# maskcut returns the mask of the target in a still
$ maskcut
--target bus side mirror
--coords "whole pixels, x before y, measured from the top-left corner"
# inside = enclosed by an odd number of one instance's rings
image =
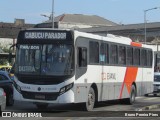
[[[12,50],[10,50],[16,46],[16,44],[13,44],[9,49],[9,56],[8,60],[10,64],[12,62],[12,58],[13,54],[12,56]]]

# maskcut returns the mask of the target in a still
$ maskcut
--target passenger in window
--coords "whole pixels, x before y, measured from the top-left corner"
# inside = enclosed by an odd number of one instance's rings
[[[100,62],[105,62],[105,56],[106,55],[102,54],[100,56]]]

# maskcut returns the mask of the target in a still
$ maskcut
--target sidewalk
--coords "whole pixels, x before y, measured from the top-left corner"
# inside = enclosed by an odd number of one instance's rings
[[[160,111],[160,104],[156,104],[156,105],[147,106],[143,108],[139,109],[139,111]]]

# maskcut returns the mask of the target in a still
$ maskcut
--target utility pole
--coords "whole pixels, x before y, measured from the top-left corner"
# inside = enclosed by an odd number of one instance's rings
[[[52,0],[52,28],[54,28],[54,0]]]
[[[145,43],[146,44],[147,37],[146,32],[146,22],[147,24],[146,16],[147,12],[155,9],[158,9],[160,7],[155,7],[150,9],[144,10],[144,29],[145,35],[144,34],[145,38],[144,44]]]

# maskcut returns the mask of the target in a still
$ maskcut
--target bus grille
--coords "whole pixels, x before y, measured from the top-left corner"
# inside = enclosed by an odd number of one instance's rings
[[[43,100],[56,100],[59,95],[59,92],[51,93],[47,93],[35,92],[31,92],[21,91],[24,98],[29,99]]]
[[[29,84],[44,85],[49,85],[58,84],[63,82],[67,79],[64,77],[49,77],[35,76],[28,76],[30,77],[26,76],[18,76],[18,80],[22,82],[23,83]]]
[[[59,84],[63,82],[69,78],[72,77],[68,75],[66,76],[45,76],[31,75],[33,76],[29,75],[31,76],[27,75],[16,75],[19,81],[22,81],[20,82],[28,84],[41,85],[55,85]]]

